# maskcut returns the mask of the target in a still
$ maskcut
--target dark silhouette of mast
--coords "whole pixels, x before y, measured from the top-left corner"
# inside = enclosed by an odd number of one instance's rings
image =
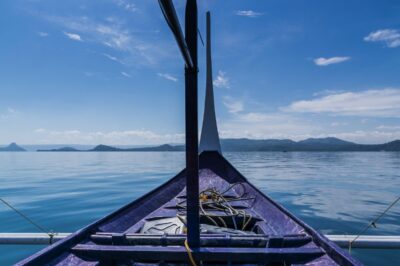
[[[188,243],[191,248],[198,248],[200,244],[199,211],[199,183],[198,140],[198,64],[197,45],[198,39],[197,4],[197,0],[187,0],[185,14],[185,39],[183,39],[183,34],[173,4],[171,0],[159,0],[160,6],[167,22],[177,42],[185,62],[185,108],[186,164],[186,184],[187,206],[187,237]]]

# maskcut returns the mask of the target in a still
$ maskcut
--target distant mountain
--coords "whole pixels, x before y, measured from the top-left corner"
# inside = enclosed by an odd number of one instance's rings
[[[122,151],[123,149],[118,148],[110,146],[104,145],[103,146],[102,144],[97,146],[92,149],[88,150],[89,151],[102,151],[100,152],[109,151]]]
[[[15,143],[14,142],[5,147],[0,147],[0,151],[15,152],[19,152],[26,151],[25,149],[19,146]]]
[[[101,152],[108,151],[115,151],[130,152],[149,151],[164,151],[162,152],[169,151],[181,151],[185,150],[183,145],[174,146],[167,144],[151,147],[129,148],[118,148],[110,146],[104,145],[99,145],[92,149],[87,151],[103,151]]]
[[[226,152],[232,152],[243,151],[247,152],[258,151],[400,151],[400,140],[397,140],[383,144],[359,144],[331,137],[326,138],[311,138],[297,142],[289,139],[274,139],[258,140],[242,138],[243,139],[221,139],[222,150]],[[179,145],[163,144],[165,145],[142,147],[129,147],[125,148],[121,147],[116,147],[105,145],[99,145],[91,149],[78,149],[71,147],[64,147],[55,149],[43,150],[37,150],[40,151],[68,152],[70,151],[95,152],[141,152],[145,151],[164,152],[168,152],[185,151],[185,145]]]
[[[173,145],[166,144],[162,145],[153,147],[133,148],[127,149],[123,149],[126,151],[183,151],[185,150],[185,146],[183,145]]]
[[[309,145],[337,145],[341,146],[346,145],[353,145],[356,143],[346,141],[333,137],[329,137],[325,138],[310,138],[297,142],[298,144]]]
[[[400,151],[400,140],[390,142],[383,144],[365,145],[367,144],[358,144],[331,137],[326,138],[311,138],[296,142],[288,139],[278,140],[274,139],[264,140],[240,139],[221,139],[222,151]]]
[[[82,151],[72,147],[63,147],[61,148],[51,149],[47,150],[43,149],[39,149],[36,151],[41,152],[73,152]]]
[[[73,144],[69,144],[71,143],[65,144],[66,143],[62,144],[24,144],[23,147],[25,149],[28,151],[36,151],[40,150],[42,151],[55,150],[65,148],[73,148],[77,150],[86,150],[91,149],[96,146],[95,145],[91,145]]]

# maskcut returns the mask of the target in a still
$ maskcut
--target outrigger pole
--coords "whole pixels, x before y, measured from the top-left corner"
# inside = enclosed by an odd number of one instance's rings
[[[199,178],[198,173],[199,169],[198,154],[198,85],[197,38],[198,31],[197,20],[197,0],[187,0],[185,14],[185,40],[183,35],[172,0],[158,0],[165,18],[176,40],[185,62],[185,124],[186,146],[186,186],[187,208],[187,240],[190,247],[195,248],[199,247],[200,243],[199,214]]]

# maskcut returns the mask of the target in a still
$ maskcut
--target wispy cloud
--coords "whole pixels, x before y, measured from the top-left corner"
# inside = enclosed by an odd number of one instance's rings
[[[46,32],[45,32],[40,31],[36,33],[41,37],[47,37],[50,35]]]
[[[400,89],[387,88],[389,89],[373,90],[369,90],[358,92],[345,92],[333,94],[310,100],[305,100],[293,102],[290,106],[282,109],[286,111],[302,113],[327,113],[339,115],[374,117],[400,117]]]
[[[394,127],[379,127],[376,129],[357,130],[356,128],[351,129],[347,128],[347,124],[342,122],[332,123],[330,129],[319,122],[314,122],[304,117],[295,115],[289,113],[275,112],[246,112],[233,115],[233,117],[225,120],[219,125],[221,138],[241,138],[264,139],[291,139],[297,141],[312,137],[316,138],[335,137],[349,141],[368,144],[389,142],[400,138],[400,128]]]
[[[226,95],[223,99],[223,103],[227,109],[229,113],[236,114],[243,111],[244,109],[244,105],[242,101],[241,100],[237,100],[231,97],[227,96]]]
[[[169,74],[165,73],[157,73],[158,76],[171,81],[176,82],[179,80],[175,77]]]
[[[382,130],[396,130],[400,131],[400,125],[381,125],[379,126],[375,129]]]
[[[348,124],[344,122],[333,122],[329,125],[332,127],[338,127],[343,126]]]
[[[400,46],[400,31],[396,29],[382,29],[370,33],[369,35],[364,38],[364,41],[371,42],[383,42],[385,43],[387,47],[393,48],[398,47]]]
[[[92,77],[96,74],[95,73],[90,71],[86,71],[82,73],[87,77]]]
[[[78,130],[69,130],[61,131],[41,129],[43,128],[34,131],[41,143],[45,143],[88,144],[96,145],[97,144],[120,145],[144,145],[153,144],[176,143],[180,143],[184,142],[184,134],[159,134],[150,130],[142,129],[134,130],[114,131],[104,132],[100,131],[90,132],[86,132]]]
[[[268,139],[272,138],[281,139],[289,138],[295,140],[304,139],[316,135],[319,128],[305,120],[299,119],[291,115],[277,112],[266,113],[260,112],[245,112],[234,114],[231,118],[224,121],[219,126],[221,138],[243,138],[264,139]]]
[[[131,75],[125,72],[121,72],[121,76],[122,75],[129,78],[131,77]]]
[[[42,128],[37,128],[39,129],[35,129],[34,132],[37,133],[41,133],[46,132],[46,129]]]
[[[237,12],[236,10],[236,15],[241,16],[243,16],[253,18],[257,17],[262,15],[262,13],[253,11],[254,10],[238,10]]]
[[[12,108],[8,107],[5,111],[1,112],[0,113],[0,119],[8,119],[15,116],[19,114],[20,112]]]
[[[317,135],[316,137],[324,137],[331,136],[350,141],[357,143],[374,144],[380,144],[395,140],[400,138],[400,130],[395,131],[387,130],[354,130],[356,131],[351,131],[335,133]]]
[[[82,39],[80,35],[75,33],[64,32],[64,35],[68,37],[70,39],[76,41],[82,41]]]
[[[106,53],[102,53],[102,55],[112,61],[117,62],[121,64],[125,64],[121,61],[123,60],[121,60],[116,57]]]
[[[85,36],[84,41],[89,42],[98,43],[115,50],[121,53],[122,52],[125,58],[121,60],[127,64],[138,66],[144,65],[149,66],[155,65],[160,61],[166,58],[169,58],[176,54],[169,52],[172,46],[162,40],[157,42],[145,40],[143,36],[144,31],[142,29],[140,34],[135,33],[131,28],[127,26],[125,22],[116,18],[99,21],[86,17],[71,17],[47,16],[46,18],[51,22],[59,25],[69,31],[64,33],[66,34],[72,32],[71,35],[67,36],[75,40],[83,40],[79,34]]]
[[[213,84],[215,87],[220,88],[230,88],[230,84],[229,79],[226,75],[226,73],[220,70],[218,73],[217,77],[214,79]]]
[[[317,58],[313,60],[316,65],[321,66],[328,66],[328,65],[341,63],[347,61],[351,59],[351,57],[345,56],[340,57],[340,56],[338,57],[325,58],[323,57]]]
[[[119,6],[130,12],[136,12],[137,10],[137,8],[135,4],[129,1],[125,0],[115,0],[114,2]]]

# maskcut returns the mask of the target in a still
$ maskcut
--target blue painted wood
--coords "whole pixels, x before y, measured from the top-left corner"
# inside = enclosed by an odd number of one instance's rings
[[[270,263],[284,261],[289,265],[295,263],[299,263],[321,257],[325,253],[319,248],[287,248],[283,249],[277,248],[222,248],[208,247],[193,249],[192,253],[194,258],[205,262],[257,263]],[[143,260],[148,262],[152,262],[162,260],[164,261],[187,262],[188,258],[187,250],[183,247],[175,247],[131,246],[111,246],[77,245],[71,251],[80,256],[89,258],[93,260],[106,260],[124,259]]]

